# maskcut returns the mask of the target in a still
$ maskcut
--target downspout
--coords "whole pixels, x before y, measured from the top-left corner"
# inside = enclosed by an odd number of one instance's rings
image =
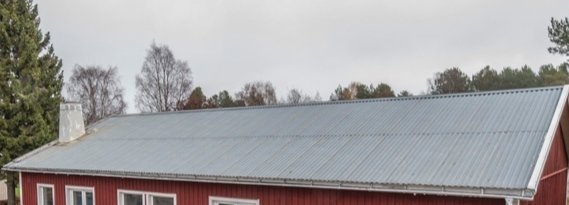
[[[19,202],[22,205],[24,204],[24,200],[23,189],[24,191],[22,180],[23,180],[22,176],[22,172],[19,172],[19,199],[20,197]]]

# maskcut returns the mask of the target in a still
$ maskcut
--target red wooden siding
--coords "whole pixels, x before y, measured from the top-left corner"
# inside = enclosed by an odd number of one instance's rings
[[[36,183],[55,184],[56,205],[65,205],[65,185],[86,186],[95,187],[96,205],[117,205],[117,189],[158,192],[165,193],[176,193],[178,205],[208,205],[208,196],[216,196],[252,199],[260,199],[260,205],[376,205],[401,205],[405,204],[438,205],[504,205],[504,199],[491,199],[459,197],[429,196],[425,195],[399,194],[359,191],[349,191],[268,186],[238,185],[208,183],[178,182],[155,180],[127,179],[104,177],[93,177],[58,175],[23,173],[24,205],[36,205]]]
[[[520,204],[524,205],[566,205],[567,173],[567,169],[568,165],[566,151],[562,134],[561,127],[558,127],[553,141],[552,146],[545,165],[540,183],[539,182],[538,190],[533,201],[525,201]]]

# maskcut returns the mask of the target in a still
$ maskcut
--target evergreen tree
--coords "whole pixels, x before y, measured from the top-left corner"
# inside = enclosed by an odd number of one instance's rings
[[[207,102],[207,107],[210,108],[214,108],[233,107],[238,106],[238,105],[233,99],[227,90],[223,90],[209,98]]]
[[[489,66],[487,66],[480,70],[479,72],[472,76],[472,84],[475,90],[478,91],[483,91],[496,90],[500,89],[501,84],[500,81],[500,76],[497,71],[493,69]]]
[[[377,86],[373,91],[373,98],[378,98],[391,97],[395,97],[395,93],[394,92],[388,84],[384,83],[381,83],[377,85]]]
[[[367,99],[374,98],[395,97],[395,93],[389,85],[385,83],[380,83],[375,86],[372,83],[368,86],[362,83],[358,82],[351,82],[348,86],[344,88],[340,85],[338,87],[330,97],[330,101],[343,100]]]
[[[63,81],[63,75],[61,70],[62,62],[54,53],[54,49],[50,43],[50,33],[44,34],[39,28],[40,20],[38,16],[38,8],[31,1],[21,0],[1,0],[0,5],[0,151],[2,155],[0,159],[0,166],[15,158],[40,146],[52,140],[57,136],[59,104],[62,100],[61,93]]]
[[[432,94],[438,94],[455,93],[466,92],[470,91],[471,82],[469,76],[463,72],[457,67],[453,67],[445,70],[446,71],[440,72],[435,74],[434,79],[429,80],[429,89]]]
[[[525,65],[520,69],[513,69],[508,67],[503,69],[500,74],[500,89],[509,89],[524,88],[541,86],[542,84],[539,78],[529,66]]]
[[[551,20],[551,24],[548,28],[548,32],[549,36],[551,42],[556,44],[556,46],[548,48],[549,53],[558,54],[564,55],[569,57],[569,19],[567,18],[557,20],[553,18]]]
[[[191,93],[187,100],[183,103],[181,107],[177,108],[180,110],[186,110],[201,109],[206,108],[207,97],[203,94],[201,87],[196,87]]]
[[[543,84],[544,85],[561,85],[569,83],[569,74],[566,67],[563,66],[563,64],[561,65],[557,68],[551,64],[546,64],[548,65],[542,65],[540,68],[539,73],[539,77]]]
[[[372,84],[369,86],[359,83],[351,85],[355,88],[355,99],[365,99],[372,98],[373,96],[373,84]]]
[[[398,97],[406,97],[413,96],[413,94],[406,90],[404,90],[400,92],[397,96]]]

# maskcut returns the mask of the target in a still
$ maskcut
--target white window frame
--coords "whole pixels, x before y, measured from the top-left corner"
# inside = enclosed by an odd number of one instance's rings
[[[239,204],[242,203],[246,203],[250,204],[259,205],[260,204],[259,199],[249,199],[231,198],[225,197],[209,196],[209,205],[219,205],[219,203],[235,203]]]
[[[177,205],[177,195],[174,193],[166,193],[152,192],[142,191],[124,190],[121,189],[117,190],[117,204],[120,205],[124,205],[122,201],[122,194],[131,194],[142,195],[143,199],[143,201],[142,205],[153,205],[152,198],[152,197],[156,196],[157,197],[166,197],[173,198],[173,201],[174,205]]]
[[[65,192],[66,204],[69,205],[73,205],[73,201],[74,199],[70,192],[74,191],[78,191],[82,192],[82,200],[83,198],[82,204],[85,205],[86,205],[86,192],[91,192],[93,196],[93,205],[96,205],[95,195],[95,191],[94,187],[73,186],[72,186],[65,185]]]
[[[44,184],[38,183],[37,186],[37,201],[38,205],[46,205],[44,204],[43,203],[43,189],[41,188],[51,188],[52,190],[52,197],[53,203],[54,205],[56,204],[55,197],[55,189],[53,184]],[[19,188],[22,189],[22,187]]]

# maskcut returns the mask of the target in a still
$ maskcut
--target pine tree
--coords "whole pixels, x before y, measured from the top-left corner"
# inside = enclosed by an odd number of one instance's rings
[[[553,18],[551,20],[551,24],[548,28],[548,32],[549,36],[551,42],[556,44],[555,46],[548,48],[548,52],[555,54],[561,54],[569,57],[569,18],[557,20]]]
[[[202,109],[206,108],[207,98],[203,93],[201,87],[196,87],[191,93],[189,97],[184,101],[186,102],[182,102],[180,108],[179,106],[178,110],[185,110]]]
[[[50,43],[50,33],[43,34],[39,27],[38,6],[27,0],[0,0],[0,152],[2,156],[0,160],[0,167],[9,161],[52,140],[57,136],[59,104],[62,100],[61,93],[63,83],[62,62],[54,53],[54,49]]]
[[[432,95],[439,94],[456,93],[467,92],[471,91],[471,83],[470,78],[467,74],[462,71],[457,67],[449,68],[442,72],[436,73],[434,78],[429,80],[429,89]]]
[[[210,108],[223,108],[240,106],[233,99],[227,90],[222,90],[224,91],[221,91],[217,94],[215,94],[209,98],[208,99],[206,103],[205,107]]]
[[[484,68],[477,73],[472,76],[472,83],[474,90],[479,91],[483,91],[496,90],[501,89],[501,78],[500,74],[489,66],[485,66]]]

